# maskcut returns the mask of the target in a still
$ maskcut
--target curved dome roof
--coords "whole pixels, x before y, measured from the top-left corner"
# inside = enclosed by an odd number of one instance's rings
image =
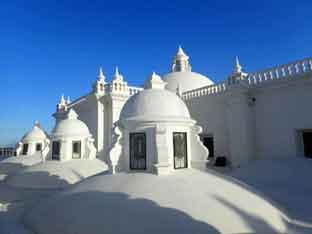
[[[169,91],[160,89],[146,89],[129,98],[123,107],[120,115],[120,119],[135,119],[155,121],[155,120],[186,119],[190,119],[189,111],[185,103],[175,94]]]
[[[48,201],[44,202],[29,210],[24,219],[29,228],[41,234],[68,233],[84,234],[88,233],[97,234],[103,233],[110,234],[114,233],[123,234],[134,233],[138,234],[175,233],[187,234],[192,233],[202,234],[231,233],[284,233],[287,225],[284,221],[283,216],[279,209],[254,192],[246,189],[230,180],[208,172],[203,172],[193,169],[177,170],[174,175],[162,177],[146,173],[121,173],[113,175],[99,175],[82,182],[70,189],[59,193]]]
[[[62,120],[56,124],[56,125],[52,132],[52,136],[56,137],[60,137],[60,136],[64,137],[79,136],[86,137],[90,136],[90,133],[88,128],[86,124],[82,121],[76,118],[79,116],[76,113],[73,109],[70,109],[67,115],[67,119]]]
[[[79,182],[84,179],[91,176],[108,171],[108,166],[104,161],[97,159],[89,160],[79,159],[62,162],[55,160],[49,160],[39,164],[26,167],[22,169],[15,174],[7,178],[7,183],[15,187],[42,189],[45,188],[63,188],[75,183]],[[42,162],[41,156],[39,161]]]
[[[172,72],[165,75],[164,74],[163,80],[167,83],[166,88],[167,89],[173,92],[176,92],[177,88],[179,87],[181,93],[187,91],[214,84],[214,82],[209,79],[205,76],[195,72],[189,71],[178,71],[176,72]]]
[[[36,122],[35,125],[32,130],[25,134],[22,140],[22,141],[26,141],[30,142],[31,141],[38,141],[45,140],[47,137],[46,133],[42,130],[38,122]]]

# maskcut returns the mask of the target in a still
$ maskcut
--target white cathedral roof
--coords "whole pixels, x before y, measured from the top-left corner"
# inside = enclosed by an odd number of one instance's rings
[[[76,112],[72,109],[71,108],[67,114],[67,118],[58,122],[54,129],[53,128],[52,135],[54,137],[68,137],[77,136],[86,137],[90,136],[90,133],[88,128],[86,124],[82,121],[76,118],[78,117],[78,116]]]
[[[120,115],[120,119],[153,121],[162,120],[185,119],[190,119],[190,114],[188,109],[184,102],[174,93],[164,89],[165,84],[159,76],[153,73],[151,77],[145,82],[145,89],[129,98],[129,99],[125,104],[122,110]]]
[[[113,234],[123,234],[134,233],[138,234],[175,233],[186,234],[195,233],[199,234],[232,233],[284,233],[286,224],[281,211],[255,192],[247,189],[229,179],[207,172],[203,172],[192,169],[178,170],[173,176],[157,176],[146,173],[121,173],[114,175],[99,175],[82,182],[68,190],[59,193],[48,201],[28,211],[25,216],[25,221],[28,227],[42,234],[69,233],[84,234],[89,233],[98,234],[102,233]]]
[[[25,134],[22,140],[24,142],[38,141],[45,140],[47,137],[46,133],[41,129],[39,122],[36,121],[36,122],[32,130]]]

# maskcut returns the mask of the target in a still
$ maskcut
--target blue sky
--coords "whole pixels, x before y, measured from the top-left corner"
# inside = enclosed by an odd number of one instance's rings
[[[132,85],[140,85],[152,70],[162,74],[169,71],[172,58],[180,43],[190,57],[193,70],[204,74],[216,82],[225,79],[232,69],[234,57],[238,55],[246,72],[261,70],[268,67],[311,56],[312,52],[312,1],[266,1],[197,1],[167,1],[163,0],[153,1],[70,1],[66,0],[42,1],[26,1],[3,0],[0,4],[0,78],[1,82],[0,101],[1,105],[0,120],[0,146],[16,142],[32,125],[37,118],[48,132],[53,128],[54,120],[51,115],[61,94],[69,95],[73,99],[88,92],[96,77],[99,66],[103,67],[107,80],[111,77],[115,66],[118,65],[125,79]]]

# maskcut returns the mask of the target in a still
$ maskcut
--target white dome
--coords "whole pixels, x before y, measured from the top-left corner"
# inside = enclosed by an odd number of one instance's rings
[[[178,170],[173,176],[157,176],[146,173],[122,173],[114,175],[99,175],[82,182],[70,189],[59,193],[48,201],[41,203],[36,207],[29,210],[24,219],[28,228],[41,234],[68,233],[84,234],[88,233],[97,234],[103,233],[110,234],[116,233],[121,234],[135,233],[139,234],[148,233],[152,234],[161,233],[179,233],[184,234],[195,233],[199,234],[216,233],[284,233],[286,229],[282,212],[253,191],[249,191],[231,180],[206,172],[190,169],[185,170]]]
[[[44,163],[40,163],[26,167],[19,171],[15,174],[7,178],[7,183],[11,185],[16,187],[31,188],[39,189],[48,188],[63,188],[81,181],[86,178],[108,170],[107,164],[103,161],[98,159],[88,160],[81,159],[72,160],[63,162],[57,161],[59,160],[45,161]]]
[[[31,131],[30,131],[26,134],[25,135],[22,140],[23,142],[27,142],[40,141],[45,140],[47,137],[46,133],[41,129],[38,123],[37,122]]]
[[[163,79],[166,83],[167,81],[166,89],[167,89],[173,92],[177,92],[176,91],[179,86],[180,92],[183,92],[191,90],[210,85],[214,84],[214,82],[209,79],[205,76],[195,72],[187,71],[179,71],[177,72],[172,72],[165,75],[164,75]]]
[[[54,137],[68,137],[77,136],[86,137],[90,136],[90,133],[88,128],[86,124],[82,121],[78,119],[77,118],[78,115],[76,113],[73,109],[70,109],[67,115],[67,119],[62,120],[58,122],[54,129],[53,128],[52,135]]]
[[[189,111],[187,107],[183,101],[175,94],[169,91],[160,89],[146,89],[130,97],[123,107],[120,115],[120,119],[135,119],[155,121],[159,120],[182,119],[190,119]]]

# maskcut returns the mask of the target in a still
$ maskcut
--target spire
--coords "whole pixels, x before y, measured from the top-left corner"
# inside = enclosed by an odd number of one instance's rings
[[[235,62],[234,73],[241,73],[242,71],[242,66],[240,65],[238,56],[235,57]]]
[[[119,73],[118,65],[117,67],[116,65],[115,70],[113,77],[113,80],[116,81],[123,81],[123,77],[121,73]]]
[[[180,72],[187,71],[191,71],[191,67],[188,60],[189,60],[189,58],[183,50],[181,46],[180,47],[179,45],[178,50],[173,60],[172,69],[173,72]]]
[[[245,80],[245,79],[248,75],[248,74],[242,71],[242,66],[240,64],[238,56],[237,57],[236,55],[235,60],[234,68],[228,79],[230,84],[236,84],[241,83],[241,81]]]
[[[62,105],[66,105],[66,100],[65,102],[64,94],[62,94],[60,100],[59,104]]]
[[[115,68],[115,76],[119,76],[119,72],[118,67],[117,65]]]
[[[105,77],[103,73],[102,67],[99,68],[98,81],[106,82],[105,81]]]
[[[179,45],[177,55],[182,56],[188,57],[184,52],[181,46],[182,45]]]
[[[70,104],[71,100],[70,102],[70,97],[68,95],[66,102],[66,104]]]
[[[57,105],[57,111],[66,111],[67,109],[67,104],[64,97],[64,94],[62,94],[59,102]]]

